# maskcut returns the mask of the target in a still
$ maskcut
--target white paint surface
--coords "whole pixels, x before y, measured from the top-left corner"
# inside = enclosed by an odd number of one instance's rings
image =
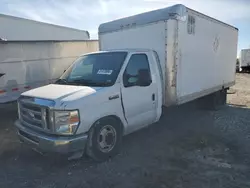
[[[195,34],[191,35],[187,33],[187,22],[179,22],[177,57],[177,96],[178,100],[185,100],[186,97],[200,93],[200,94],[196,96],[201,96],[203,91],[206,93],[205,91],[221,86],[221,87],[232,83],[235,81],[235,72],[237,52],[238,31],[234,28],[221,23],[198,13],[189,10],[187,14],[194,16],[196,21],[195,26]]]

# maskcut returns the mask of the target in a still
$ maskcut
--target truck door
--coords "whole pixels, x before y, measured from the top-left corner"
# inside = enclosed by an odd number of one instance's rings
[[[129,126],[128,128],[132,131],[134,130],[150,124],[154,122],[156,118],[156,108],[157,100],[156,102],[157,90],[157,86],[155,80],[152,79],[151,69],[152,67],[149,62],[147,53],[136,53],[131,55],[129,59],[126,67],[122,77],[123,83],[121,87],[123,104],[125,115]]]

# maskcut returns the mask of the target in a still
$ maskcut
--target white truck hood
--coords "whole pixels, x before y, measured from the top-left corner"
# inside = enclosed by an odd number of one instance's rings
[[[22,95],[32,97],[41,98],[45,99],[56,100],[68,97],[70,95],[76,94],[79,92],[81,93],[81,97],[83,97],[96,93],[99,88],[94,88],[86,86],[81,86],[63,85],[51,84],[49,85],[48,85],[24,92]]]

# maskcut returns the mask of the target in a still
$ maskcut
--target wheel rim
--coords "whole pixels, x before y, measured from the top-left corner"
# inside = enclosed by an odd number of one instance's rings
[[[109,125],[105,125],[100,131],[98,137],[98,142],[100,151],[101,151],[105,153],[110,152],[114,147],[116,143],[116,137],[117,139],[116,131],[113,126]]]

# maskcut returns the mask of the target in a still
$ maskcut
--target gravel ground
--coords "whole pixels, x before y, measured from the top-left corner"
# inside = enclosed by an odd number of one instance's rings
[[[101,163],[96,163],[86,157],[75,161],[69,161],[63,156],[43,156],[22,145],[18,141],[13,127],[13,123],[16,118],[16,112],[12,110],[1,110],[0,127],[0,187],[17,188],[28,187],[47,188],[98,187],[117,187],[126,188],[130,187],[161,188],[205,188],[209,187],[214,188],[229,188],[234,187],[245,188],[250,187],[250,153],[249,149],[250,143],[250,75],[244,74],[237,74],[236,78],[237,84],[229,91],[228,98],[228,105],[216,111],[208,111],[196,109],[194,103],[187,104],[177,107],[166,109],[163,116],[159,122],[142,130],[125,137],[121,153],[117,156],[109,161]]]

